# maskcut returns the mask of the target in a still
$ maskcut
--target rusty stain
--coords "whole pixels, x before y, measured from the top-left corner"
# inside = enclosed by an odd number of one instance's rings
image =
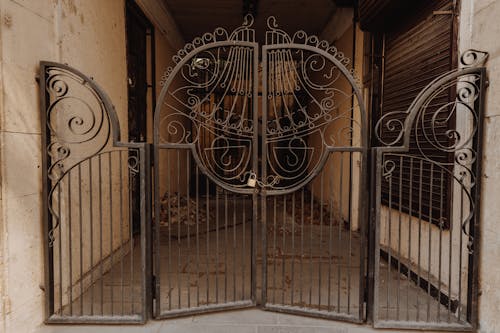
[[[74,14],[75,16],[77,13],[77,8],[73,0],[67,0],[63,2],[66,4],[66,5],[70,13]]]

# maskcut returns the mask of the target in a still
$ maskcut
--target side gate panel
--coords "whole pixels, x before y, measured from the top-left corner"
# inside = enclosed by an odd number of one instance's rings
[[[40,66],[40,82],[43,164],[43,219],[44,225],[46,314],[48,323],[141,323],[145,321],[150,311],[146,302],[149,291],[148,274],[150,266],[147,260],[148,248],[146,238],[148,234],[146,196],[148,192],[149,154],[145,144],[125,144],[120,142],[119,124],[113,107],[108,97],[92,80],[71,67],[56,63],[42,62]],[[134,233],[132,207],[133,200],[140,200],[140,231]],[[133,182],[140,182],[140,198],[131,197]]]
[[[486,70],[481,66],[488,55],[472,49],[462,56],[462,68],[437,78],[420,93],[406,112],[392,112],[382,117],[377,124],[375,133],[383,146],[374,150],[375,199],[374,204],[375,221],[374,284],[374,299],[373,318],[375,327],[438,330],[474,330],[477,324],[479,227],[479,200],[481,176],[483,110]],[[384,142],[389,137],[392,142]]]

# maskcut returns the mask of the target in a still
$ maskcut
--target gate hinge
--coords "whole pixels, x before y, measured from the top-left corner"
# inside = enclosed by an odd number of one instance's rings
[[[156,291],[156,284],[157,278],[156,280],[156,275],[152,275],[151,282],[152,287],[151,290],[152,299],[156,299],[157,298]]]

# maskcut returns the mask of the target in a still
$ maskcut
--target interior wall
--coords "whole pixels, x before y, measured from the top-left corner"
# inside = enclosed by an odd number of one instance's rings
[[[426,280],[430,280],[435,287],[439,287],[445,295],[451,294],[452,300],[458,300],[459,294],[464,307],[467,299],[467,287],[468,257],[467,238],[462,232],[460,220],[458,212],[460,208],[454,209],[454,215],[450,222],[453,225],[451,229],[441,231],[437,226],[419,218],[402,213],[395,209],[389,210],[387,206],[382,206],[380,220],[380,242],[383,249],[404,264],[410,267],[415,272],[420,272],[421,277]],[[456,185],[454,191],[455,197],[460,197],[460,189]],[[460,248],[460,242],[462,236],[462,247]]]
[[[4,254],[7,248],[6,243],[6,237],[5,237],[7,230],[4,222],[3,205],[3,191],[0,191],[0,333],[6,332],[6,309],[5,307],[7,298],[6,287],[6,281],[5,277],[6,271],[5,258]],[[4,106],[4,102],[3,75],[0,75],[0,115],[3,115],[5,111]],[[3,43],[2,40],[2,33],[3,29],[0,24],[0,54],[2,54]],[[1,56],[0,59],[0,73],[3,73],[3,61]],[[0,136],[3,130],[3,123],[0,119]],[[2,176],[3,174],[0,168],[0,184],[3,183]],[[1,153],[2,149],[0,147],[0,165],[3,157]],[[0,4],[0,13],[4,12],[1,3]]]

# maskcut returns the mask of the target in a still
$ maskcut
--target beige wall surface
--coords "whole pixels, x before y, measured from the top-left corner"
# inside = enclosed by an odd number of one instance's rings
[[[0,332],[30,332],[43,322],[44,314],[43,247],[41,221],[41,169],[40,114],[38,92],[35,76],[38,72],[39,61],[46,60],[67,63],[94,78],[108,94],[115,105],[122,124],[126,125],[127,99],[126,80],[124,1],[74,0],[16,0],[5,0],[1,3],[1,75],[4,89],[0,98],[2,113],[0,127],[2,188],[1,197],[1,258],[9,258],[0,261],[1,297],[2,322]],[[127,133],[125,125],[121,133]]]
[[[358,230],[359,205],[361,201],[359,196],[361,187],[360,178],[362,167],[360,153],[352,153],[351,155],[347,152],[341,153],[331,153],[321,172],[324,178],[323,187],[324,202],[328,203],[332,199],[335,219],[347,221],[350,215],[351,230]],[[347,79],[341,76],[333,87],[339,90],[339,97],[333,101],[340,105],[337,115],[344,115],[345,119],[341,118],[328,125],[325,131],[324,136],[326,142],[335,146],[348,147],[362,147],[361,129],[361,113],[358,101],[355,96],[351,99],[352,86]],[[348,57],[351,62],[347,67],[354,69],[356,78],[361,78],[363,55],[363,33],[356,26],[356,46],[353,48],[353,24],[347,27],[339,26],[344,31],[339,38],[332,43],[337,49]],[[321,176],[319,175],[312,181],[314,194],[316,198],[321,198]],[[311,144],[315,147],[319,147],[323,144],[320,137],[312,137]],[[321,36],[329,40],[329,36],[332,32],[327,31]],[[342,191],[340,191],[341,175],[342,168]],[[352,15],[352,12],[341,13],[345,15]],[[332,136],[336,141],[336,145],[331,141]],[[358,82],[358,86],[362,92],[362,85]],[[349,117],[352,109],[352,123]],[[343,93],[347,94],[348,98],[342,97]],[[353,142],[348,142],[351,137]]]
[[[176,192],[181,192],[183,195],[187,193],[187,178],[185,174],[188,167],[186,153],[184,150],[174,149],[161,149],[159,156],[159,192],[161,197],[167,192],[173,193]],[[164,35],[157,34],[156,39],[156,78],[160,81],[166,79],[166,72],[169,67],[175,67],[172,58],[178,52],[169,44]],[[173,98],[171,95],[176,89],[180,88],[183,83],[179,73],[174,79],[169,87],[165,87],[168,92],[165,97],[160,113],[160,118],[158,124],[161,124],[163,119],[168,115],[172,113],[171,109],[167,107],[167,103],[172,103]],[[161,82],[156,85],[156,94],[159,97],[164,86]],[[190,125],[181,117],[177,117],[178,121],[182,122],[185,127]],[[163,130],[159,136],[169,138],[168,134]],[[181,174],[178,173],[177,162],[180,166]],[[162,103],[158,99],[156,103]],[[168,179],[174,180],[169,182]]]
[[[483,162],[481,206],[481,228],[480,271],[479,275],[480,281],[479,318],[481,333],[489,333],[500,332],[500,316],[498,315],[500,307],[500,229],[498,225],[500,214],[499,196],[500,168],[500,147],[498,143],[500,138],[500,104],[499,100],[500,82],[500,43],[498,37],[500,33],[500,23],[498,19],[500,12],[500,2],[493,0],[462,0],[460,23],[460,33],[459,47],[462,52],[469,48],[475,48],[489,53],[489,59],[486,65],[490,84],[487,90],[486,99],[483,144]]]

